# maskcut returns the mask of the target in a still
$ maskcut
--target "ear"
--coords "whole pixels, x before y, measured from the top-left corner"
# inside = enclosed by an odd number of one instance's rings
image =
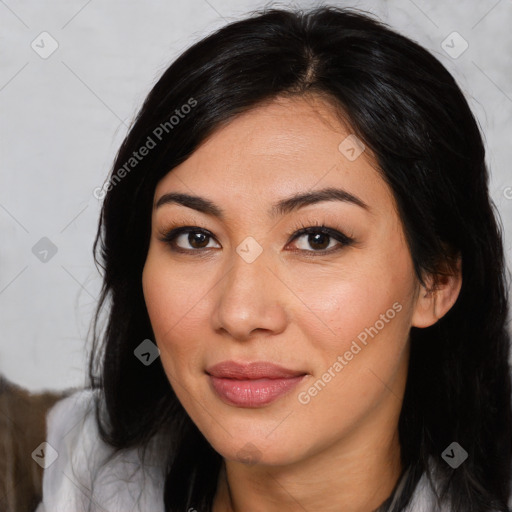
[[[450,274],[438,274],[435,279],[431,274],[426,280],[426,286],[420,285],[412,320],[412,326],[421,328],[428,327],[434,324],[447,313],[457,300],[462,284],[461,259],[459,254],[456,260],[456,269],[452,270]]]

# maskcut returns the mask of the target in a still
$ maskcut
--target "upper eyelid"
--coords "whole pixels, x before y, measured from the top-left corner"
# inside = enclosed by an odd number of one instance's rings
[[[179,236],[192,232],[199,232],[203,233],[211,238],[216,240],[219,243],[213,233],[209,229],[199,226],[184,225],[167,229],[163,229],[160,233],[160,239],[162,240],[172,235],[173,240],[174,239]]]
[[[343,232],[335,228],[310,222],[311,223],[306,222],[295,228],[289,237],[287,244],[288,244],[300,237],[310,234],[309,232],[323,232],[328,236],[343,245],[354,242],[353,237],[347,235]],[[164,230],[160,238],[161,241],[167,242],[166,238],[171,234],[173,242],[179,236],[192,232],[201,232],[213,239],[220,245],[220,243],[212,232],[208,229],[198,225],[194,225],[186,224],[187,225],[177,226]],[[183,249],[193,252],[197,252],[201,249]],[[321,251],[305,251],[308,252],[323,252]],[[338,233],[339,237],[336,236]]]
[[[162,236],[166,236],[172,233],[175,235],[191,232],[203,232],[209,236],[216,239],[216,238],[210,229],[197,225],[196,226],[190,225],[185,225],[168,228],[165,228],[159,232]],[[324,230],[338,233],[345,236],[349,237],[337,229],[321,225],[311,224],[298,227],[294,229],[290,236],[294,237],[306,234],[308,230],[315,231],[320,231]]]

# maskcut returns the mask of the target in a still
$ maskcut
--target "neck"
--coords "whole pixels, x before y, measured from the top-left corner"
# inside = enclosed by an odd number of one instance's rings
[[[300,510],[314,510],[318,512],[366,512],[375,510],[390,496],[402,472],[397,423],[382,430],[382,417],[377,413],[375,419],[359,426],[346,438],[299,462],[286,466],[248,465],[233,461],[225,460],[220,473],[218,487],[214,502],[213,512],[288,512]],[[397,400],[390,393],[389,400]]]

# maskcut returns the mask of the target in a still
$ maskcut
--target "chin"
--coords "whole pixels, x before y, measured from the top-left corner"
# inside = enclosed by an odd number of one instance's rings
[[[231,439],[227,442],[218,445],[211,443],[214,448],[224,459],[245,464],[250,466],[255,465],[282,466],[288,465],[296,462],[301,459],[301,454],[296,452],[297,443],[287,443],[281,438],[273,440],[257,438],[250,438],[246,436],[245,438]]]

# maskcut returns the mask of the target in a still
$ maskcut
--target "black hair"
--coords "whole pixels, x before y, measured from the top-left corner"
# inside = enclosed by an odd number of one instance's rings
[[[164,431],[174,443],[166,467],[164,498],[166,512],[185,511],[191,506],[200,512],[210,511],[222,459],[199,431],[180,404],[158,360],[146,367],[134,355],[135,348],[145,339],[155,340],[143,297],[141,277],[150,240],[153,193],[159,180],[193,153],[216,129],[247,111],[276,98],[315,95],[325,99],[374,155],[380,173],[392,190],[418,279],[423,285],[428,274],[439,280],[455,269],[458,255],[462,262],[462,287],[455,305],[436,324],[426,328],[411,328],[409,371],[399,423],[399,435],[404,472],[403,487],[380,507],[381,511],[398,512],[406,508],[421,476],[436,474],[440,499],[457,512],[507,511],[512,451],[512,420],[509,351],[507,278],[499,217],[489,195],[485,151],[479,127],[461,91],[448,70],[427,50],[361,10],[322,5],[308,11],[267,8],[227,25],[190,47],[169,66],[147,96],[116,156],[107,185],[93,252],[103,274],[103,286],[95,317],[93,343],[89,366],[90,385],[101,390],[101,403],[97,403],[97,419],[102,439],[119,450],[147,445],[154,435]],[[441,453],[455,440],[468,452],[467,460],[454,470],[443,459]],[[156,144],[142,160],[130,160],[150,139]],[[108,306],[107,326],[98,334],[100,314]]]

